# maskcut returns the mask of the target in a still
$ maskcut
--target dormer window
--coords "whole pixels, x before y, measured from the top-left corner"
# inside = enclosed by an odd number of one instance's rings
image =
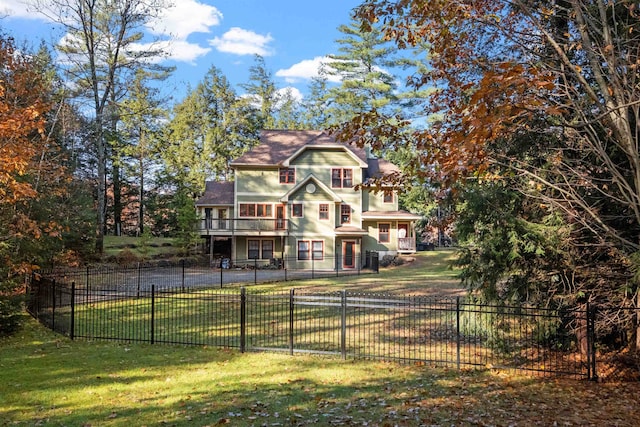
[[[392,203],[394,202],[393,197],[393,191],[391,190],[385,190],[383,194],[383,203]]]
[[[280,184],[295,184],[295,169],[293,168],[282,168],[280,169],[279,170],[279,180]]]
[[[351,188],[353,185],[353,173],[352,169],[334,168],[332,171],[332,188]]]

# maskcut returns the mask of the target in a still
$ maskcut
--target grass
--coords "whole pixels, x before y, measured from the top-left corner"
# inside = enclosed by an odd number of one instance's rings
[[[251,287],[257,289],[274,291],[295,288],[304,288],[310,290],[345,290],[392,294],[424,296],[450,296],[463,295],[464,291],[457,276],[458,272],[449,266],[455,257],[455,250],[443,250],[441,251],[426,251],[403,257],[405,264],[397,266],[380,268],[378,274],[365,274],[361,275],[319,278],[312,280],[301,280],[263,284]]]
[[[422,364],[402,365],[372,361],[345,361],[332,357],[262,353],[245,353],[217,348],[82,341],[72,341],[51,332],[28,318],[22,331],[13,337],[0,339],[0,425],[105,426],[301,426],[305,425],[434,426],[533,426],[640,425],[640,383],[603,384],[582,381],[539,379],[490,370],[478,371],[461,371],[438,369]],[[380,275],[332,279],[319,286],[318,281],[263,285],[288,289],[294,286],[364,289],[408,293],[459,292],[454,273],[444,266],[451,252],[424,252],[408,265],[381,270]]]
[[[430,425],[435,426],[524,425],[603,425],[634,426],[639,424],[640,387],[637,383],[617,384],[544,380],[513,376],[489,371],[462,372],[432,369],[427,366],[405,366],[370,361],[354,362],[330,358],[259,353],[241,354],[235,351],[197,347],[135,345],[73,341],[56,336],[29,319],[22,333],[0,342],[0,425],[128,426],[200,426],[229,425],[238,426],[353,425]]]
[[[119,256],[124,252],[128,251],[137,257],[146,259],[158,257],[173,256],[177,256],[177,250],[175,246],[175,239],[171,238],[151,237],[146,243],[140,237],[124,236],[104,236],[104,255],[107,257],[115,257]]]

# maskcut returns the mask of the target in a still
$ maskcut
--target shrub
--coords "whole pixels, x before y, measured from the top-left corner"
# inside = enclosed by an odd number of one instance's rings
[[[21,314],[22,303],[24,299],[24,288],[14,279],[9,279],[0,283],[0,336],[4,336],[12,334],[18,330],[22,322],[23,317]]]

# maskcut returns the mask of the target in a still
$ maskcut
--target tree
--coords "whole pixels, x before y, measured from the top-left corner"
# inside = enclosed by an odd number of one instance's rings
[[[322,64],[318,71],[318,75],[313,77],[309,86],[309,92],[303,101],[304,121],[308,128],[313,129],[327,129],[331,123],[331,119],[328,108],[329,104],[327,92],[329,87],[326,65]]]
[[[304,111],[301,102],[294,94],[291,88],[287,88],[280,91],[276,114],[275,113],[274,129],[305,129],[306,127],[303,118]]]
[[[260,129],[274,129],[276,126],[276,116],[278,103],[280,97],[273,79],[272,73],[266,66],[264,58],[259,55],[255,55],[254,59],[255,63],[249,70],[249,81],[241,86],[259,111],[258,117],[259,119],[258,125]]]
[[[439,89],[430,96],[428,113],[442,113],[442,119],[431,127],[413,132],[410,139],[416,146],[420,164],[433,167],[414,169],[415,174],[452,186],[470,179],[481,179],[485,183],[517,176],[523,179],[510,181],[516,190],[546,209],[546,215],[538,215],[537,223],[550,215],[558,215],[571,232],[565,251],[575,262],[559,274],[547,277],[548,294],[550,300],[582,295],[599,304],[627,304],[640,294],[632,274],[638,270],[640,223],[640,155],[636,130],[640,103],[637,66],[640,44],[636,6],[632,2],[584,1],[467,1],[424,0],[402,1],[368,0],[356,11],[366,30],[375,22],[382,22],[384,34],[400,47],[427,42],[432,52],[428,69],[413,78],[414,86],[436,85]],[[363,144],[381,134],[402,141],[403,135],[393,123],[372,115],[363,117],[343,127],[344,135],[359,135]],[[595,270],[587,264],[596,260],[609,266],[615,286],[602,286],[591,275]],[[585,273],[576,276],[568,268]],[[510,265],[505,271],[516,271]]]
[[[77,95],[89,101],[94,115],[93,119],[94,127],[93,137],[97,161],[97,208],[96,249],[101,254],[106,223],[106,190],[108,155],[107,129],[114,131],[117,117],[108,115],[117,113],[113,104],[119,92],[118,86],[130,80],[125,74],[145,64],[151,64],[148,60],[162,56],[162,51],[156,47],[144,49],[135,49],[136,43],[141,40],[142,34],[139,30],[166,6],[165,0],[114,0],[33,0],[34,8],[62,26],[68,32],[57,47],[66,58],[66,70],[78,91]]]
[[[137,230],[141,236],[145,231],[145,190],[152,167],[159,164],[158,159],[161,149],[158,142],[161,130],[160,121],[169,114],[161,107],[161,100],[157,97],[159,90],[147,86],[148,74],[145,70],[139,69],[136,73],[135,78],[131,85],[128,98],[122,101],[120,109],[123,126],[122,133],[123,138],[128,144],[122,148],[125,155],[130,160],[125,163],[129,171],[135,178],[132,184],[138,188]]]
[[[422,69],[421,61],[415,59],[415,55],[425,51],[423,45],[417,45],[411,49],[404,49],[401,53],[374,24],[370,26],[363,32],[355,18],[347,25],[342,25],[337,28],[344,36],[336,40],[340,53],[329,55],[330,60],[326,65],[327,76],[334,76],[340,79],[339,85],[326,88],[326,102],[333,125],[347,122],[357,114],[375,111],[388,116],[398,115],[405,118],[412,118],[413,106],[426,96],[426,92],[418,91],[412,88],[407,88],[401,83],[403,79],[400,75],[406,69]],[[322,88],[320,79],[318,89]]]
[[[197,87],[189,92],[183,101],[174,107],[174,115],[166,130],[166,138],[169,144],[162,153],[167,169],[173,176],[178,187],[187,189],[195,197],[203,192],[206,179],[231,180],[229,162],[243,153],[258,142],[259,121],[248,99],[238,97],[223,74],[216,67],[212,66]]]
[[[67,177],[59,148],[47,135],[47,116],[53,105],[50,99],[51,91],[45,76],[27,52],[16,48],[12,39],[3,35],[0,39],[0,278],[0,334],[12,333],[18,325],[21,291],[21,276],[30,272],[36,262],[41,260],[36,242],[44,240],[45,236],[59,237],[61,229],[54,216],[50,217],[39,215],[42,206],[47,206],[48,199],[63,195]]]

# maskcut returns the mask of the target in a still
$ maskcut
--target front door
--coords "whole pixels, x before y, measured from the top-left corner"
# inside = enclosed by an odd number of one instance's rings
[[[355,241],[343,241],[342,246],[342,258],[343,260],[342,265],[343,269],[350,269],[355,268],[355,258],[356,260],[355,251],[355,245],[356,245]]]

